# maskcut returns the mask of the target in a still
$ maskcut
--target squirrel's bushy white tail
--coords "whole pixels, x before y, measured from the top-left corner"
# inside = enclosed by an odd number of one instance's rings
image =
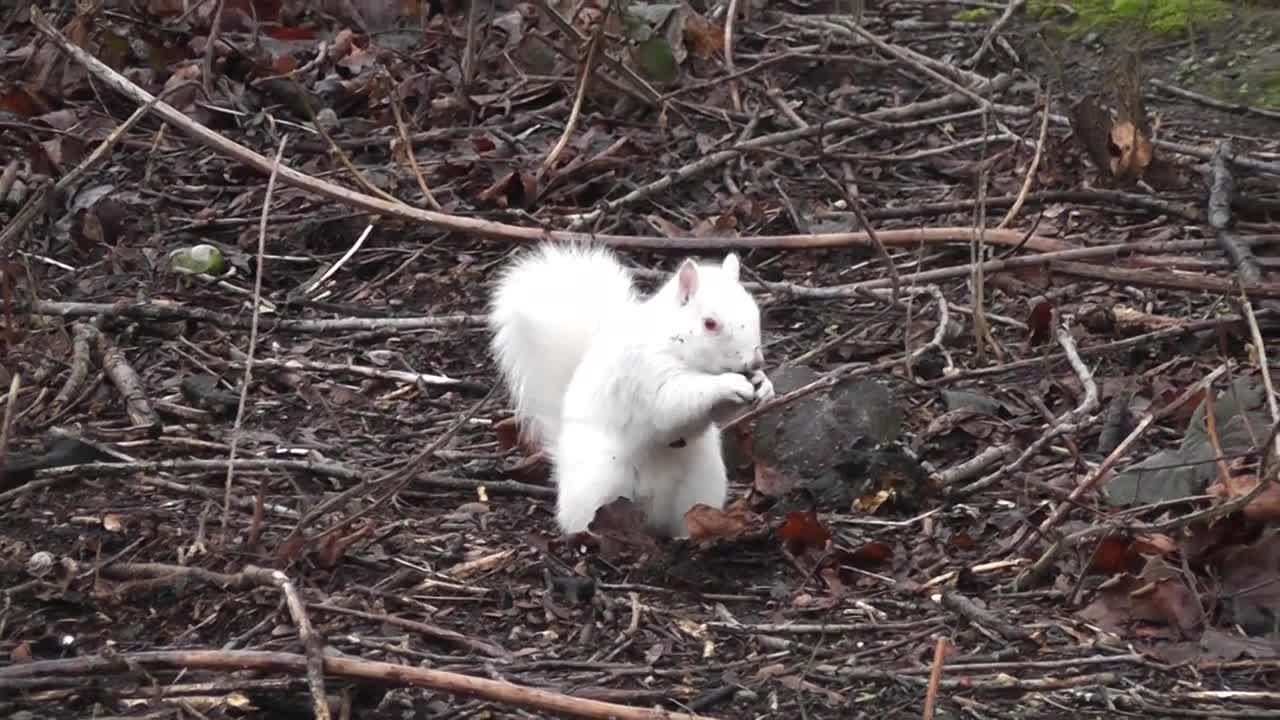
[[[557,436],[564,393],[591,340],[601,325],[618,316],[636,298],[631,276],[610,251],[600,246],[543,244],[513,261],[499,278],[489,309],[488,321],[492,332],[491,347],[523,431],[529,436],[548,444]]]

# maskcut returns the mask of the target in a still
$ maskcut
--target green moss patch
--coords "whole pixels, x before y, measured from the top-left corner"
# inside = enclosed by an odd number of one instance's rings
[[[987,22],[996,19],[996,14],[993,10],[986,8],[970,8],[956,13],[952,18],[956,22]]]
[[[1028,0],[1027,15],[1039,20],[1050,33],[1075,44],[1083,39],[1090,47],[1097,43],[1122,46],[1138,41],[1145,45],[1154,38],[1156,45],[1182,40],[1188,41],[1173,50],[1165,69],[1177,84],[1224,100],[1266,107],[1280,107],[1280,4],[1273,0]]]
[[[1027,12],[1042,19],[1060,21],[1069,34],[1076,35],[1113,28],[1142,28],[1158,36],[1173,37],[1185,34],[1189,29],[1212,27],[1230,19],[1232,6],[1227,0],[1071,0],[1067,3],[1060,0],[1029,0]],[[1063,5],[1069,6],[1072,12],[1064,11]]]

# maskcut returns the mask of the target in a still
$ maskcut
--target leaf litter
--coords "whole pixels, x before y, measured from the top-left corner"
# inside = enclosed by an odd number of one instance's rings
[[[367,213],[278,184],[268,211],[261,333],[244,419],[236,429],[265,177],[150,116],[123,132],[105,160],[53,192],[136,108],[37,32],[25,6],[0,19],[0,340],[8,427],[0,451],[6,519],[0,538],[9,596],[0,644],[8,659],[6,713],[61,709],[141,717],[178,699],[212,718],[259,712],[316,714],[315,676],[261,665],[238,677],[186,657],[184,670],[147,665],[165,689],[136,685],[135,665],[96,674],[94,658],[175,650],[326,652],[410,669],[418,664],[552,691],[583,718],[663,708],[713,717],[918,717],[928,695],[949,712],[989,706],[994,716],[1022,712],[1238,713],[1275,699],[1259,677],[1279,658],[1274,614],[1280,582],[1272,411],[1250,334],[1239,299],[1209,281],[1233,278],[1243,249],[1267,273],[1276,266],[1275,122],[1248,123],[1208,105],[1171,117],[1143,90],[1141,61],[1121,51],[1098,88],[1041,80],[998,87],[1001,125],[988,127],[955,83],[994,79],[1005,57],[964,70],[939,58],[968,56],[982,40],[968,32],[926,31],[910,4],[860,13],[867,29],[904,53],[869,49],[837,7],[751,8],[726,42],[722,13],[696,3],[638,6],[545,2],[487,7],[357,0],[316,9],[268,0],[76,4],[53,21],[69,40],[197,122],[267,156],[288,133],[286,164],[354,191],[496,222],[716,243],[765,236],[970,227],[983,182],[990,228],[1018,204],[1001,260],[1118,243],[1135,250],[989,269],[984,310],[997,354],[977,354],[966,235],[885,246],[905,284],[940,291],[893,296],[875,242],[754,249],[743,255],[763,305],[771,373],[780,395],[831,379],[831,385],[725,432],[735,488],[727,508],[693,507],[685,541],[652,537],[638,508],[623,498],[601,507],[587,534],[556,535],[549,462],[495,402],[466,417],[493,379],[482,341],[486,282],[511,245],[387,218],[371,225]],[[346,698],[361,716],[520,717],[510,696],[454,694],[424,678],[353,683]],[[1222,122],[1236,122],[1229,229],[1207,227],[1205,173]],[[671,268],[680,252],[650,247],[624,251],[641,268]],[[248,582],[258,566],[279,569],[292,587],[272,593]],[[1252,292],[1264,339],[1276,333],[1265,286]],[[59,659],[62,675],[22,686],[23,668]],[[1041,162],[1031,166],[1047,89],[1054,104]],[[990,52],[1018,56],[1035,45],[1005,29]],[[932,688],[928,664],[939,636],[954,646]],[[386,477],[441,436],[449,438],[396,482]],[[1231,376],[1176,402],[1223,361]],[[330,662],[318,681],[334,693],[348,677]],[[234,432],[240,464],[225,496],[226,460]],[[307,624],[279,604],[291,591],[304,601]],[[1093,385],[1100,409],[1069,421]],[[226,262],[170,266],[197,250]],[[461,317],[404,331],[397,319]],[[1101,482],[1074,493],[1121,447]],[[1062,431],[1027,458],[1018,457],[1054,427]],[[140,400],[163,421],[138,425]],[[1043,557],[1031,589],[1013,586]],[[1150,284],[1144,266],[1183,284]],[[1042,531],[1070,495],[1070,512]]]

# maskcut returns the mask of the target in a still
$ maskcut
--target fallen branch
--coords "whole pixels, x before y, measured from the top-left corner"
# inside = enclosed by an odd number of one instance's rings
[[[1280,284],[1266,283],[1237,283],[1231,280],[1209,276],[1101,266],[1073,262],[1055,261],[1049,265],[1052,271],[1072,276],[1103,280],[1116,283],[1178,290],[1211,292],[1231,296],[1242,291],[1250,297],[1280,298]]]
[[[97,329],[86,323],[76,322],[72,329],[72,358],[68,375],[61,389],[50,406],[49,417],[58,417],[81,391],[88,378],[91,361],[91,342],[97,333]]]
[[[425,687],[445,693],[479,698],[508,705],[589,720],[694,720],[700,716],[668,711],[632,707],[570,696],[562,693],[443,671],[353,658],[325,657],[322,669],[328,677],[368,681],[395,686]],[[0,679],[120,673],[141,669],[147,670],[170,669],[182,671],[207,670],[230,672],[252,671],[296,674],[306,671],[306,657],[292,653],[253,651],[154,651],[135,653],[114,653],[110,656],[96,655],[69,659],[13,664],[0,668]]]
[[[312,603],[308,606],[314,610],[356,617],[406,629],[417,634],[455,646],[487,657],[510,660],[514,657],[513,653],[502,647],[490,642],[469,637],[461,633],[435,625],[387,614],[367,612],[328,603]]]
[[[107,462],[85,463],[38,470],[34,487],[21,486],[0,494],[0,503],[22,493],[52,484],[60,480],[82,476],[115,476],[142,473],[149,475],[161,473],[225,472],[229,461],[223,458],[210,460],[189,460],[111,463]],[[306,460],[264,459],[236,459],[236,472],[278,472],[282,471],[311,472],[321,476],[351,481],[357,481],[370,475],[372,471],[364,468],[337,463]],[[554,497],[554,488],[511,481],[490,481],[430,475],[420,475],[413,478],[413,484],[428,488],[475,491],[482,487],[487,493],[518,495],[537,497]],[[288,517],[297,517],[296,512],[282,507],[278,514]],[[153,484],[160,482],[157,478],[149,477],[144,481]]]
[[[1244,284],[1260,284],[1264,281],[1260,264],[1249,248],[1241,244],[1230,229],[1232,223],[1231,206],[1235,185],[1228,161],[1235,154],[1231,138],[1218,141],[1210,166],[1211,172],[1210,195],[1208,201],[1208,219],[1218,243],[1231,262]]]
[[[141,378],[129,364],[123,353],[105,335],[95,330],[93,334],[104,372],[124,399],[126,412],[134,426],[158,431],[162,424],[151,405],[143,386]]]
[[[159,301],[144,303],[120,302],[114,303],[64,302],[37,301],[29,304],[15,303],[15,312],[39,315],[70,317],[90,317],[97,316],[164,321],[180,321],[185,320],[205,322],[227,329],[249,329],[250,319],[237,317],[200,307]],[[261,317],[261,328],[281,331],[319,333],[351,331],[376,331],[381,330],[399,332],[427,329],[439,329],[461,327],[483,327],[484,316],[460,314],[430,317],[376,318],[344,318],[313,320],[296,320]]]

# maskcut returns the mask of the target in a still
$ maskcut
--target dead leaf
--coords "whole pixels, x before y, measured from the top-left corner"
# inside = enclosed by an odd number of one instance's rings
[[[759,529],[765,525],[762,518],[742,504],[734,505],[723,510],[699,503],[685,513],[684,519],[691,538],[700,542],[721,541],[734,540]]]
[[[588,526],[588,530],[599,539],[601,553],[607,560],[625,556],[640,557],[654,553],[659,549],[656,540],[648,528],[646,515],[634,502],[624,497],[620,497],[598,508],[593,519]]]
[[[1051,323],[1053,315],[1053,303],[1046,298],[1038,297],[1031,301],[1031,309],[1027,322],[1029,332],[1028,343],[1030,347],[1037,347],[1049,340],[1052,334],[1051,329]]]
[[[1280,533],[1273,531],[1254,542],[1230,547],[1217,554],[1212,565],[1221,576],[1221,596],[1227,622],[1240,625],[1248,634],[1259,635],[1274,631],[1275,608],[1280,607]]]
[[[1280,484],[1270,483],[1259,495],[1253,498],[1243,510],[1245,517],[1252,521],[1269,522],[1280,519]],[[1221,480],[1207,488],[1207,493],[1214,496],[1224,503],[1248,495],[1257,487],[1259,480],[1256,474],[1239,474],[1229,476],[1225,485]]]
[[[516,208],[526,208],[537,196],[537,179],[531,174],[521,172],[517,170],[504,175],[483,191],[477,197],[477,203],[503,209]]]
[[[1176,627],[1184,635],[1189,634],[1203,623],[1203,611],[1199,599],[1193,590],[1187,586],[1179,571],[1170,566],[1162,558],[1152,558],[1144,569],[1142,579],[1147,583],[1130,594],[1132,614],[1133,619]]]
[[[866,543],[853,552],[843,553],[842,563],[865,569],[874,566],[881,566],[887,563],[892,559],[893,551],[891,546],[882,542],[874,541]]]
[[[1134,552],[1132,540],[1126,536],[1114,534],[1103,538],[1099,543],[1089,560],[1088,571],[1093,574],[1112,575],[1129,572],[1138,572],[1141,568],[1142,559]]]
[[[48,110],[48,103],[35,92],[22,85],[16,85],[0,95],[0,109],[22,118],[30,118]]]
[[[29,641],[23,640],[16,644],[12,650],[10,655],[12,664],[23,664],[30,663],[33,659]]]
[[[513,466],[502,473],[504,477],[530,483],[545,483],[550,479],[552,470],[551,464],[544,453],[536,452],[526,457]]]
[[[1200,658],[1230,662],[1246,658],[1253,659],[1268,659],[1280,657],[1280,642],[1273,638],[1257,638],[1241,637],[1223,629],[1207,627],[1199,640]]]
[[[831,538],[830,532],[823,524],[814,511],[796,511],[787,514],[785,522],[779,530],[779,536],[787,546],[789,551],[796,555],[800,555],[810,549],[823,550]]]
[[[498,445],[498,450],[505,453],[515,448],[519,445],[521,427],[517,418],[513,416],[504,419],[495,423],[493,426]]]
[[[723,28],[710,22],[685,2],[680,9],[684,15],[683,40],[685,45],[697,58],[706,59],[723,50],[725,41]]]

